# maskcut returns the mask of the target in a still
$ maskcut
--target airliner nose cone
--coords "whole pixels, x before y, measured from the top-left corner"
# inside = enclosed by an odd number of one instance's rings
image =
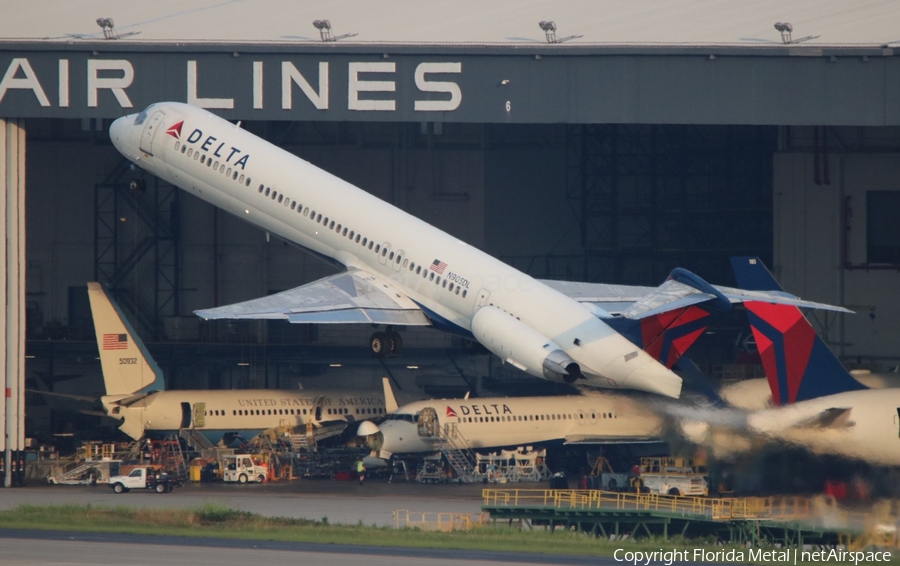
[[[357,432],[357,436],[369,436],[380,432],[379,427],[375,424],[369,421],[363,421],[359,426]]]
[[[120,151],[122,151],[122,146],[126,138],[128,132],[129,124],[125,122],[130,118],[133,120],[132,116],[126,116],[114,120],[109,129],[110,138],[114,146]]]

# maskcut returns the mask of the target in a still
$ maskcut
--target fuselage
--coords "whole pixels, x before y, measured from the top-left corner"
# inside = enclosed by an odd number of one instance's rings
[[[381,434],[380,446],[373,446],[386,457],[392,454],[410,454],[437,451],[443,437],[449,437],[472,449],[488,449],[531,445],[557,441],[607,443],[661,440],[663,422],[654,412],[630,398],[618,395],[571,396],[459,399],[418,401],[401,407],[389,415],[378,427]]]
[[[312,423],[314,432],[327,423],[329,428],[316,435],[320,439],[341,432],[340,424],[371,419],[383,416],[385,409],[383,394],[363,391],[208,390],[173,390],[155,392],[133,403],[120,406],[114,402],[127,397],[123,395],[107,396],[102,399],[110,416],[123,421],[120,429],[138,439],[145,433],[161,435],[176,433],[180,430],[192,428],[202,433],[213,443],[218,443],[226,434],[250,439],[263,431],[278,427],[289,428],[303,432],[307,423]]]
[[[123,154],[139,166],[226,211],[315,254],[349,268],[358,268],[387,278],[420,307],[436,328],[472,338],[474,314],[483,307],[493,307],[533,331],[577,362],[591,386],[640,389],[678,397],[682,380],[603,322],[585,306],[467,244],[340,179],[206,111],[180,103],[165,102],[149,106],[143,113],[117,119],[109,130],[113,143]],[[504,332],[484,346],[512,360],[519,359],[516,332]],[[522,369],[543,378],[542,368],[531,365]]]
[[[787,406],[759,411],[750,415],[748,424],[751,431],[775,440],[805,448],[814,453],[831,454],[864,461],[877,465],[895,466],[900,465],[900,390],[895,389],[851,391],[798,402]],[[819,417],[829,411],[849,409],[847,415],[832,423],[816,424]]]

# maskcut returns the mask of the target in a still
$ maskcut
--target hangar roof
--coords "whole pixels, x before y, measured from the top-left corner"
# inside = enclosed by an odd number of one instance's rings
[[[774,27],[775,22],[791,22],[794,41],[811,36],[803,45],[873,45],[900,44],[900,4],[894,0],[603,0],[573,0],[552,2],[537,0],[399,0],[366,1],[358,0],[157,0],[150,2],[124,2],[120,0],[0,0],[0,40],[53,42],[103,39],[103,32],[96,22],[97,18],[112,18],[118,34],[139,33],[123,38],[120,43],[218,42],[289,43],[321,43],[319,32],[311,22],[328,18],[334,35],[357,34],[340,40],[341,44],[389,45],[394,44],[534,46],[548,43],[537,22],[548,20],[556,22],[558,39],[576,35],[565,46],[753,46],[783,46],[781,34]]]

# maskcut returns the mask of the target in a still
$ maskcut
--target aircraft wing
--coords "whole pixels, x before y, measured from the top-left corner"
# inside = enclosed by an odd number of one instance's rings
[[[540,282],[580,302],[595,305],[597,314],[602,317],[619,315],[635,320],[709,301],[720,300],[733,304],[748,301],[755,301],[839,312],[853,312],[845,308],[806,300],[782,291],[753,291],[721,286],[712,286],[693,275],[701,284],[689,279],[676,280],[671,278],[658,287],[631,286],[544,280]],[[688,280],[691,284],[682,283]]]
[[[617,444],[656,443],[665,442],[657,437],[640,436],[628,437],[620,437],[612,438],[599,435],[569,435],[564,438],[564,445],[593,445],[602,444],[606,445]]]
[[[406,326],[431,326],[430,321],[416,303],[386,280],[376,275],[360,270],[352,269],[281,293],[227,306],[195,311],[202,319],[283,319],[293,323],[336,324],[341,323],[384,324]]]

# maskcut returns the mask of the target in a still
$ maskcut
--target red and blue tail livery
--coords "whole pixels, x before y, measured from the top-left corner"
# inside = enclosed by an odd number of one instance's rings
[[[797,307],[790,305],[774,304],[752,301],[745,301],[748,317],[768,380],[774,403],[781,405],[849,391],[866,389],[851,376],[818,335]],[[783,291],[759,258],[740,257],[732,259],[732,265],[739,287],[749,290]]]

